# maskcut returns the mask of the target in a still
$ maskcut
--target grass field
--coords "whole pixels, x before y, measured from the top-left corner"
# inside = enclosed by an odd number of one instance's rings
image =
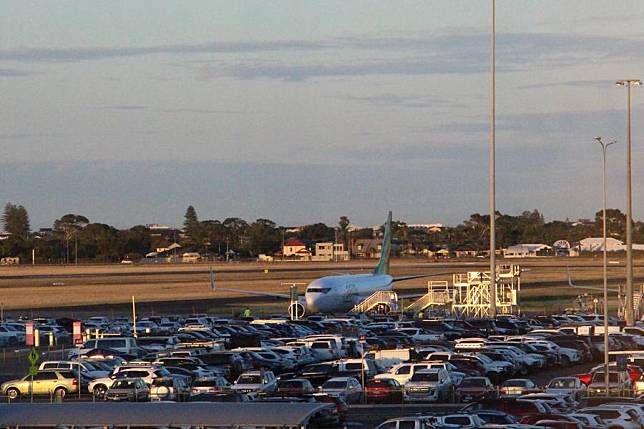
[[[42,314],[81,311],[85,305],[88,312],[106,309],[113,311],[127,311],[131,297],[135,296],[142,309],[160,312],[172,312],[198,310],[225,314],[248,305],[264,311],[283,311],[286,306],[284,302],[261,298],[244,296],[233,292],[212,292],[209,283],[208,264],[145,265],[116,265],[27,266],[0,267],[0,301],[6,310],[30,311]],[[539,312],[562,309],[569,306],[576,295],[585,292],[568,287],[566,269],[569,265],[576,283],[601,286],[602,271],[600,258],[542,258],[506,261],[520,264],[526,271],[522,273],[522,287],[520,297],[523,311]],[[307,283],[316,277],[344,273],[368,273],[375,265],[375,261],[362,260],[343,263],[296,263],[292,262],[216,264],[212,265],[217,286],[271,292],[287,292],[289,282]],[[433,280],[451,280],[452,273],[486,270],[486,260],[434,262],[418,259],[392,260],[392,272],[394,276],[425,274],[437,274]],[[396,282],[396,290],[420,292],[427,287],[427,278]],[[615,261],[609,267],[609,278],[613,287],[624,282],[624,261]],[[644,266],[637,260],[635,265],[636,287],[644,280]],[[596,295],[602,292],[587,291]],[[301,292],[306,285],[300,285]]]

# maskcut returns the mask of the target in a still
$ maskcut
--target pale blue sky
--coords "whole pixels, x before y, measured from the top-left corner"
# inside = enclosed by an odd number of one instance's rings
[[[26,205],[36,226],[44,226],[66,212],[79,212],[95,220],[122,226],[155,222],[179,224],[186,206],[194,203],[202,219],[238,216],[251,220],[263,216],[285,225],[319,221],[334,223],[341,214],[367,226],[381,221],[388,208],[405,221],[456,224],[474,212],[487,212],[487,145],[488,141],[490,2],[482,0],[370,1],[18,1],[5,0],[0,6],[0,142],[2,199]],[[548,1],[498,0],[498,209],[513,213],[538,207],[548,218],[591,217],[600,204],[599,153],[592,140],[597,134],[620,141],[610,158],[609,205],[622,206],[626,93],[612,85],[617,78],[644,78],[644,1]],[[643,88],[634,90],[635,215],[644,218],[644,194],[639,186],[644,156]]]

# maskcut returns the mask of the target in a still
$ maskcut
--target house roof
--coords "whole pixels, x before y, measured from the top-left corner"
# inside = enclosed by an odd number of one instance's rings
[[[284,246],[296,247],[299,246],[305,246],[305,244],[301,241],[297,239],[288,239],[284,244]]]

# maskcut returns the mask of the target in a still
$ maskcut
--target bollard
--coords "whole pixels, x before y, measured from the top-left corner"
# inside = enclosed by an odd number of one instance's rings
[[[38,329],[34,329],[34,347],[38,348],[40,345],[40,333]]]
[[[49,346],[52,347],[55,345],[55,337],[53,332],[49,332],[48,335],[49,342]]]

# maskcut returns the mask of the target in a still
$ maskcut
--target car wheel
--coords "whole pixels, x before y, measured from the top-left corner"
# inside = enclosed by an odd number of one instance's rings
[[[562,366],[569,366],[570,364],[570,358],[568,356],[564,355],[563,357],[562,355]]]
[[[62,387],[59,387],[54,390],[54,396],[62,398],[66,397],[67,391],[66,389]]]
[[[101,398],[105,398],[105,396],[107,391],[107,387],[105,385],[99,384],[94,387],[93,392],[95,396]]]
[[[17,399],[20,395],[20,391],[16,388],[14,387],[10,387],[12,388],[7,389],[6,394],[11,400]]]

